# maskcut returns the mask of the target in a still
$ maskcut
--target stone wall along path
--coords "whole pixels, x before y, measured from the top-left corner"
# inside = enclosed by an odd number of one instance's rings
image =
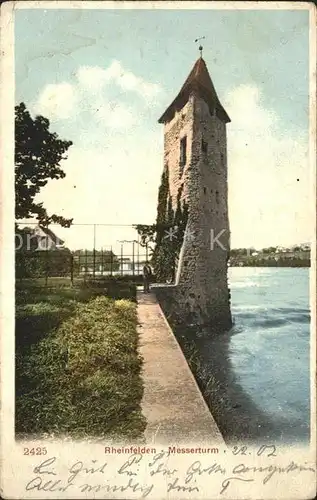
[[[142,401],[142,411],[147,420],[147,425],[145,433],[147,444],[176,445],[186,444],[203,445],[224,445],[224,440],[203,398],[181,350],[153,293],[148,294],[138,291],[138,313],[140,340],[140,353],[144,360],[143,370],[144,394]]]

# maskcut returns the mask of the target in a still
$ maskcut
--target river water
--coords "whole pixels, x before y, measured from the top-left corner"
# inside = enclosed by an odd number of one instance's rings
[[[309,268],[255,268],[241,267],[229,269],[229,279],[231,291],[231,303],[234,326],[228,337],[228,355],[236,383],[269,420],[275,423],[281,441],[295,440],[303,442],[309,440],[310,414],[310,376],[309,371],[310,335]]]

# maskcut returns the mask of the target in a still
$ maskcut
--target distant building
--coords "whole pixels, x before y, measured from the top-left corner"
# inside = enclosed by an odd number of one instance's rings
[[[40,225],[39,225],[34,228],[32,238],[37,238],[37,246],[36,250],[40,251],[53,250],[58,250],[64,248],[64,241],[59,238],[55,233],[48,228]]]
[[[125,275],[139,275],[143,274],[143,268],[146,261],[134,262],[134,266],[132,260],[127,257],[117,259],[120,267],[113,270],[109,267],[109,263],[106,267],[96,263],[95,270],[91,261],[87,266],[82,266],[80,270],[80,274],[97,275],[112,275],[116,276]]]
[[[130,258],[121,258],[119,264],[119,273],[121,272],[132,271],[132,264],[133,264]]]
[[[133,261],[129,258],[124,258],[121,260],[120,258],[119,263],[119,270],[114,273],[117,274],[126,274],[131,275],[135,274],[136,275],[141,274],[143,273],[143,269],[145,262],[134,262],[133,266]]]

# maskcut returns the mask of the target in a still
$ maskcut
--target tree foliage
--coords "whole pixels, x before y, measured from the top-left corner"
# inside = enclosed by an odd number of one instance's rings
[[[151,225],[137,225],[133,226],[137,231],[140,237],[140,242],[139,240],[140,245],[144,247],[148,247],[152,254],[154,250],[154,246],[156,239],[157,227],[156,223]]]
[[[23,244],[15,253],[15,274],[17,279],[32,278],[37,278],[49,276],[60,276],[58,277],[70,276],[72,263],[71,256],[71,251],[67,248],[53,249],[45,251],[39,250],[37,239],[33,237],[33,232],[28,228],[16,229],[16,236],[18,235],[22,238]]]
[[[185,201],[182,201],[182,185],[178,192],[176,211],[173,209],[171,197],[169,191],[169,173],[167,165],[163,172],[158,197],[158,202],[156,224],[150,225],[139,225],[135,226],[141,238],[141,245],[147,245],[152,251],[152,257],[151,261],[153,266],[157,281],[162,282],[174,282],[176,270],[179,255],[183,241],[188,218],[188,207]]]
[[[36,196],[47,183],[49,179],[60,179],[65,177],[65,173],[60,166],[61,161],[67,158],[67,152],[72,143],[71,141],[61,140],[57,134],[49,131],[50,121],[42,116],[36,116],[33,120],[24,103],[21,103],[15,107],[15,182],[16,204],[16,218],[20,219],[34,217],[42,224],[57,223],[65,227],[70,227],[72,220],[55,214],[48,215],[46,210],[41,203],[35,201]]]

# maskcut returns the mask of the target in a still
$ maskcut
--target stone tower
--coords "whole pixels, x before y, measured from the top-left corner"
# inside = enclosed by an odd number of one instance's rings
[[[196,324],[222,330],[231,327],[230,296],[227,278],[227,266],[229,254],[229,238],[227,167],[227,151],[226,124],[231,121],[219,100],[204,60],[201,56],[197,61],[177,96],[158,121],[164,124],[164,167],[169,172],[169,193],[175,210],[179,193],[188,206],[188,220],[183,243],[179,258],[175,285],[168,290],[169,313],[178,317],[186,324]]]

